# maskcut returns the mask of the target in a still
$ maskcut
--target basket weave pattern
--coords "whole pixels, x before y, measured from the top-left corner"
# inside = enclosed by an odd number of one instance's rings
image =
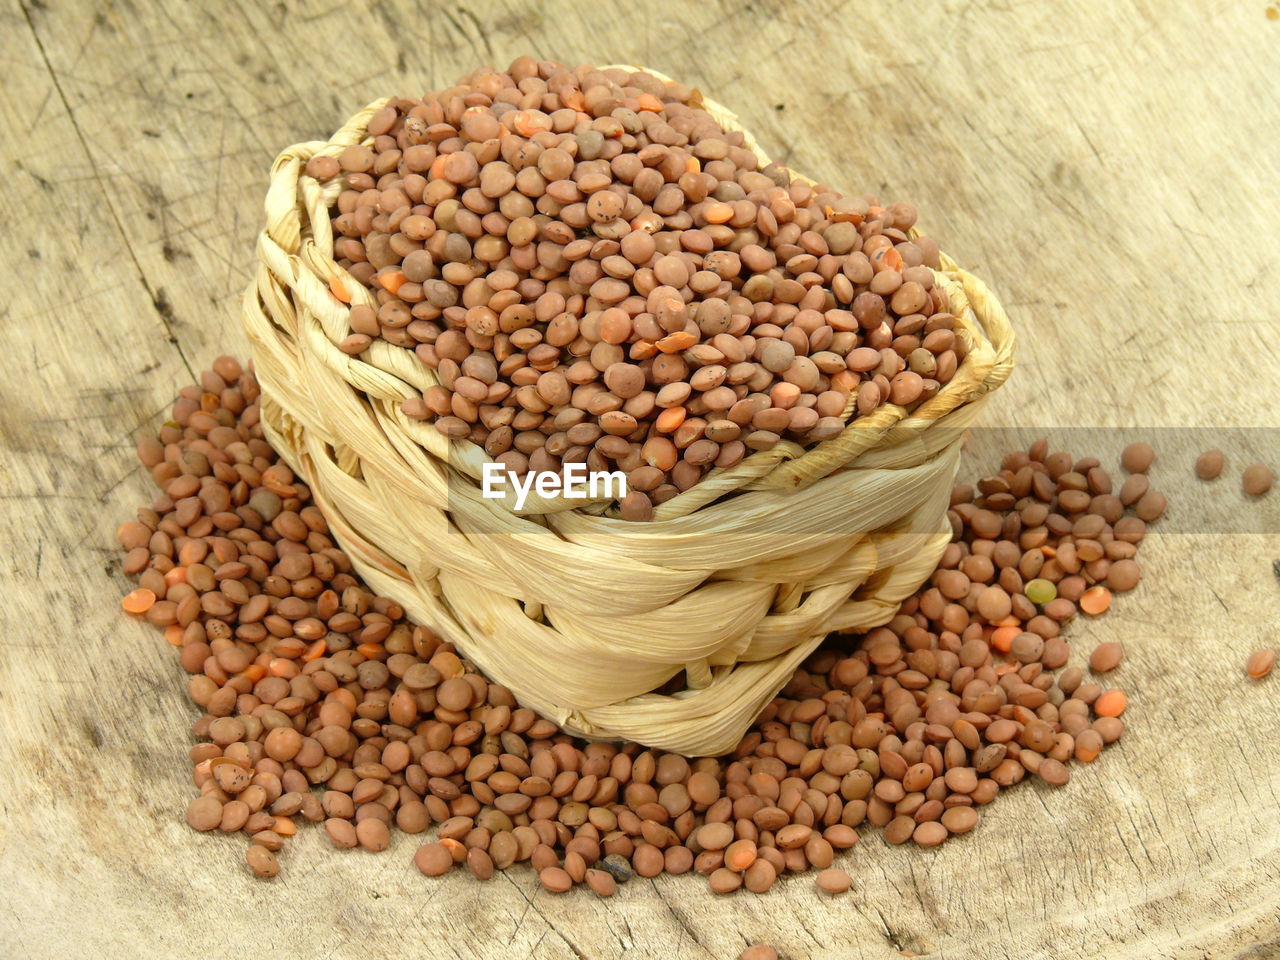
[[[931,572],[951,535],[945,514],[964,432],[1011,370],[1014,336],[1004,311],[984,285],[944,256],[938,273],[968,351],[951,382],[912,412],[890,404],[854,421],[840,436],[806,450],[787,441],[710,474],[688,491],[658,506],[649,524],[621,521],[612,502],[529,498],[518,515],[512,501],[479,496],[485,450],[467,441],[448,441],[433,426],[402,416],[399,405],[439,381],[411,352],[378,339],[357,358],[336,348],[349,333],[348,308],[329,293],[329,278],[341,273],[355,303],[378,301],[334,262],[329,210],[340,184],[323,185],[303,173],[308,158],[368,140],[367,122],[386,100],[363,109],[327,142],[298,143],[282,152],[273,164],[256,277],[245,298],[242,314],[262,388],[262,421],[268,439],[312,490],[339,541],[370,588],[398,600],[413,618],[432,627],[526,705],[582,736],[625,738],[694,756],[729,752],[755,716],[830,631],[861,632],[884,623]],[[702,105],[768,162],[733,114],[705,99]],[[653,693],[683,669],[687,688],[673,695]]]

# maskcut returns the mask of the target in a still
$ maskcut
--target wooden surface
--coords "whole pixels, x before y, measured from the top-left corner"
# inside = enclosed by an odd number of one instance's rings
[[[464,875],[429,882],[411,867],[412,837],[381,855],[335,852],[310,828],[288,848],[281,877],[267,885],[247,876],[243,840],[193,834],[186,826],[190,709],[174,654],[155,630],[124,620],[114,528],[154,492],[131,452],[137,437],[154,431],[176,390],[220,352],[245,352],[237,317],[270,161],[279,147],[325,134],[374,96],[439,87],[481,60],[504,64],[524,51],[574,62],[639,61],[717,93],[781,160],[840,186],[916,201],[926,229],[999,291],[1020,332],[1019,370],[987,409],[990,424],[1054,427],[1265,427],[1223,441],[1238,471],[1248,443],[1280,467],[1277,337],[1280,29],[1261,0],[1054,2],[835,3],[827,8],[773,1],[606,5],[504,0],[407,4],[144,0],[3,0],[0,6],[1,227],[0,571],[0,955],[7,957],[180,957],[735,958],[748,942],[772,942],[786,958],[844,958],[1271,957],[1280,952],[1280,677],[1252,684],[1241,677],[1246,653],[1277,638],[1280,490],[1264,508],[1245,505],[1234,476],[1208,487],[1190,481],[1188,454],[1213,436],[1175,434],[1152,475],[1173,502],[1164,532],[1143,546],[1144,583],[1101,620],[1072,625],[1077,662],[1100,640],[1122,639],[1130,655],[1116,678],[1131,694],[1126,738],[1056,792],[1026,784],[989,807],[977,832],[932,851],[888,847],[874,830],[840,863],[855,875],[855,890],[835,902],[818,896],[809,875],[782,881],[768,896],[715,898],[695,876],[631,882],[611,901],[543,893],[525,869],[480,885]],[[999,442],[978,435],[964,469],[976,476]],[[1117,450],[1127,436],[1107,430],[1087,442]]]

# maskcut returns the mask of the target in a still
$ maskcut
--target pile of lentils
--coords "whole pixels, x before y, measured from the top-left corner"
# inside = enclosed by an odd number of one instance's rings
[[[655,506],[688,489],[715,467],[727,467],[784,439],[807,445],[836,437],[851,419],[890,403],[910,408],[938,393],[967,354],[943,290],[934,283],[939,247],[926,236],[908,237],[917,213],[909,204],[841,196],[829,187],[802,182],[774,163],[763,167],[740,133],[722,129],[691,88],[625,69],[577,68],[521,56],[504,72],[479,72],[422,99],[394,98],[368,122],[370,142],[310,158],[305,174],[342,185],[331,213],[337,264],[374,293],[379,307],[354,305],[342,351],[361,355],[376,337],[413,352],[441,381],[400,408],[410,418],[429,420],[447,437],[473,441],[514,474],[560,471],[565,463],[584,462],[591,471],[623,470],[630,492],[619,507],[624,519],[648,520]],[[334,296],[351,303],[345,280],[334,278]]]
[[[248,836],[248,866],[261,877],[277,874],[279,853],[302,819],[319,822],[336,848],[384,849],[394,826],[409,834],[436,833],[413,858],[421,873],[438,877],[464,864],[477,878],[528,861],[547,890],[560,893],[584,882],[602,896],[633,876],[698,872],[716,892],[768,890],[781,874],[815,870],[818,889],[838,895],[853,882],[834,857],[857,844],[863,824],[881,827],[888,843],[931,847],[977,826],[980,808],[1028,776],[1053,787],[1069,781],[1071,759],[1089,763],[1122,734],[1126,696],[1071,667],[1062,628],[1077,612],[1097,613],[1140,579],[1134,553],[1165,501],[1135,471],[1116,494],[1097,460],[1050,451],[1045,441],[1008,455],[997,473],[955,490],[949,514],[955,533],[938,570],[887,624],[860,637],[835,637],[801,666],[728,757],[689,759],[638,745],[577,741],[488,681],[427,627],[406,621],[401,606],[362,587],[309,493],[262,437],[256,378],[231,357],[223,357],[175,402],[170,420],[137,451],[163,493],[118,530],[125,572],[140,579],[123,608],[163,629],[188,674],[189,697],[201,711],[190,756],[197,795],[186,811],[192,828]],[[1103,644],[1088,661],[1094,675],[1115,669],[1123,658],[1119,644]]]

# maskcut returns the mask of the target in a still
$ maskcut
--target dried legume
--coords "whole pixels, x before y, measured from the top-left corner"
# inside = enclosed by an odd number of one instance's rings
[[[1271,671],[1276,659],[1276,651],[1272,649],[1260,649],[1251,654],[1246,663],[1246,672],[1249,677],[1256,679],[1264,677]]]
[[[1274,481],[1273,471],[1265,465],[1259,463],[1255,463],[1246,468],[1242,475],[1242,486],[1245,493],[1251,496],[1261,496],[1268,492]]]
[[[1123,648],[1118,642],[1104,642],[1096,647],[1090,656],[1089,667],[1095,673],[1109,672],[1119,665],[1123,657]]]
[[[1212,449],[1200,454],[1195,463],[1195,473],[1199,479],[1207,481],[1217,478],[1221,473],[1225,465],[1225,456],[1222,450]]]
[[[270,878],[279,874],[280,866],[275,854],[259,843],[254,843],[249,846],[246,855],[247,863],[255,875],[264,878]]]
[[[852,878],[845,870],[832,868],[820,872],[816,879],[816,884],[821,891],[830,894],[838,894],[846,892],[852,884]]]
[[[1121,463],[1124,469],[1131,473],[1146,473],[1153,461],[1155,454],[1151,444],[1142,441],[1129,444],[1121,453]]]

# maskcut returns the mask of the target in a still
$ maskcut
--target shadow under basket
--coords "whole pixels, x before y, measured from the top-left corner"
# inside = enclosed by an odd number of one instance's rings
[[[573,733],[593,738],[623,738],[692,757],[726,754],[803,660],[833,631],[860,633],[887,622],[933,570],[951,534],[946,512],[966,429],[1011,370],[1014,336],[1006,314],[986,286],[944,255],[935,276],[946,292],[966,353],[951,382],[912,411],[890,404],[854,421],[837,437],[806,449],[788,441],[711,472],[692,488],[657,507],[649,523],[621,521],[614,501],[529,497],[518,514],[513,500],[481,497],[485,450],[468,441],[449,441],[431,425],[403,416],[400,405],[439,381],[412,352],[377,339],[361,356],[347,356],[336,347],[349,333],[348,307],[330,294],[329,279],[341,274],[355,302],[378,306],[373,295],[335,264],[329,210],[340,184],[323,185],[303,172],[309,158],[369,140],[366,124],[385,101],[377,101],[355,116],[327,142],[296,143],[276,159],[266,200],[267,225],[257,244],[258,270],[242,307],[262,394],[262,421],[268,440],[309,486],[332,531],[369,587],[401,604],[411,618],[432,628],[519,700]],[[705,98],[701,106],[768,162],[734,115]],[[669,693],[673,680],[683,673],[683,689]]]

